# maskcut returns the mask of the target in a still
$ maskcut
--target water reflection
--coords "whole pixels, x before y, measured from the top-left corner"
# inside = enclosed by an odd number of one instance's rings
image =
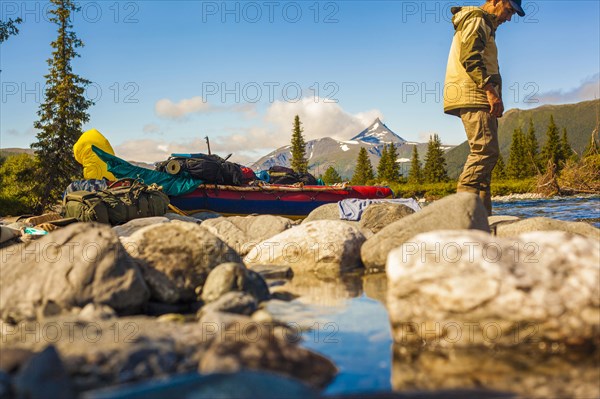
[[[501,391],[511,391],[523,397],[532,398],[596,398],[600,396],[600,370],[597,354],[572,353],[557,355],[544,355],[528,353],[519,350],[505,351],[481,350],[483,349],[445,352],[421,351],[411,351],[394,345],[393,355],[392,384],[394,391],[419,390],[433,390],[464,388],[484,388]]]
[[[334,278],[326,278],[318,277],[311,273],[300,273],[294,275],[292,279],[271,289],[272,292],[288,292],[298,297],[298,300],[304,303],[329,307],[344,306],[347,299],[354,298],[360,296],[363,290],[361,276],[360,274],[350,274],[342,277]]]
[[[510,215],[523,218],[538,217],[546,217],[569,221],[585,221],[591,223],[596,227],[600,227],[600,196],[594,195],[589,196],[569,197],[559,197],[539,199],[519,200],[514,200],[502,202],[494,202],[494,215]]]

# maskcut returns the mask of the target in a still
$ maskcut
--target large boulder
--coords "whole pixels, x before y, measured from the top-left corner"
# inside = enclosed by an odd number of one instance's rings
[[[263,278],[256,272],[248,269],[242,264],[238,263],[226,263],[218,266],[210,272],[203,287],[201,296],[203,301],[207,303],[215,301],[220,297],[229,292],[235,291],[247,293],[251,295],[259,302],[269,299],[269,290],[267,285]]]
[[[164,303],[192,302],[196,300],[210,271],[218,265],[225,262],[241,262],[239,255],[228,245],[198,224],[175,221],[168,223],[149,226],[136,232],[124,241],[125,248],[139,262],[144,278],[149,286],[153,299]]]
[[[600,241],[600,229],[596,228],[589,224],[584,222],[571,222],[542,217],[536,217],[510,223],[499,224],[496,228],[496,235],[500,237],[514,237],[524,233],[538,231],[561,231],[579,235],[595,239]]]
[[[406,242],[416,235],[421,233],[438,230],[450,230],[473,229],[489,232],[489,227],[487,217],[487,212],[481,200],[477,195],[463,192],[448,196],[431,204],[420,211],[397,221],[384,228],[365,242],[361,249],[361,258],[366,269],[382,270],[385,266],[387,256],[390,251]]]
[[[302,224],[320,220],[340,220],[340,212],[339,207],[337,203],[332,203],[328,204],[322,205],[316,208],[312,211],[307,216],[302,222]]]
[[[499,346],[509,347],[531,342],[555,342],[569,345],[598,344],[600,329],[600,243],[596,240],[561,232],[527,233],[510,240],[495,237],[479,231],[440,231],[419,235],[390,253],[387,261],[388,291],[387,304],[396,342],[407,345],[424,342],[442,347]]]
[[[244,263],[250,266],[254,264],[272,264],[290,266],[295,274],[305,272],[311,272],[323,276],[338,276],[349,270],[361,267],[359,254],[361,246],[365,239],[361,232],[356,228],[340,221],[316,221],[297,226],[258,244],[244,259]]]
[[[247,315],[251,315],[258,310],[258,302],[255,297],[245,292],[235,291],[231,291],[224,294],[217,299],[205,305],[197,311],[198,320],[202,318],[204,314],[214,312],[221,312]]]
[[[202,224],[202,226],[221,239],[243,256],[249,253],[253,246],[288,229],[292,226],[292,220],[283,217],[268,215],[259,215],[242,217],[238,216],[230,217],[224,217],[206,220]]]
[[[375,234],[392,223],[405,217],[414,214],[414,210],[407,206],[402,204],[387,202],[375,203],[368,206],[363,213],[360,222],[360,226],[361,230],[368,229]]]
[[[39,316],[42,309],[55,313],[92,303],[107,305],[120,313],[133,313],[139,311],[149,298],[148,288],[136,264],[123,248],[116,234],[108,226],[94,223],[77,223],[51,233],[38,240],[22,245],[17,245],[2,249],[0,267],[0,318],[7,320],[33,319]]]
[[[116,226],[112,228],[115,233],[120,237],[128,237],[137,231],[148,226],[165,223],[169,223],[171,221],[167,218],[162,216],[155,217],[151,217],[134,219],[124,224]]]

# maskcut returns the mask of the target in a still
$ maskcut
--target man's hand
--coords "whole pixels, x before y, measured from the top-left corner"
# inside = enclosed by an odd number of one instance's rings
[[[488,83],[484,88],[485,92],[486,90],[487,99],[490,105],[490,114],[495,117],[499,118],[503,115],[504,109],[503,101],[499,96],[496,90],[492,84]]]

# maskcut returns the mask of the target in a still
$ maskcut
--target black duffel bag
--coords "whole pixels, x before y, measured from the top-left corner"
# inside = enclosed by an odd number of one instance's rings
[[[305,185],[317,185],[317,181],[315,177],[309,173],[296,173],[293,169],[281,166],[274,166],[269,169],[269,173],[270,179],[269,183],[274,184],[286,185],[290,185],[299,183],[303,183]]]

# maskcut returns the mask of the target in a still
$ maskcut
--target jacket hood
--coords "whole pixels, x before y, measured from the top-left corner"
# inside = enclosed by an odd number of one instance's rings
[[[495,30],[497,27],[497,20],[495,15],[487,13],[479,7],[475,6],[466,6],[462,7],[452,7],[451,11],[453,15],[452,20],[455,29],[457,29],[460,24],[465,18],[469,14],[474,11],[482,12],[484,17],[487,21],[490,26]]]
[[[452,6],[451,11],[453,15],[452,20],[455,29],[456,29],[462,20],[471,12],[478,9],[481,10],[481,8],[474,6],[466,6],[464,7],[453,7]]]

